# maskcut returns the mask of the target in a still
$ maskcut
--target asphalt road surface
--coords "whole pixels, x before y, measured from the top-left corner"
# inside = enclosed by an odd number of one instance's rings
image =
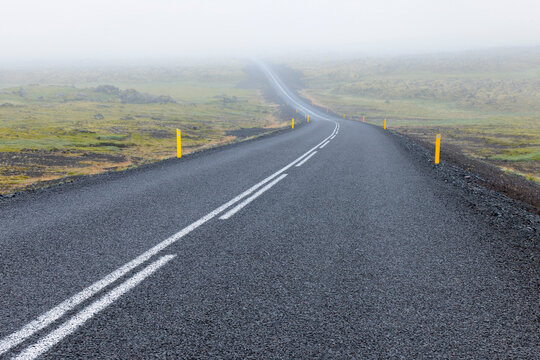
[[[332,117],[301,102],[264,64],[263,70],[282,99],[298,110],[300,118],[309,113],[311,122],[284,133],[114,176],[102,176],[93,180],[0,203],[0,357],[25,359],[42,358],[359,358],[539,358],[538,293],[493,252],[492,244],[506,239],[459,200],[450,186],[435,178],[380,128]]]

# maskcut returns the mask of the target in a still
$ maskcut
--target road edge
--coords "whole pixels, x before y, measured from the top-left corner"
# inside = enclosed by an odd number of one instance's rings
[[[158,167],[164,166],[174,162],[182,162],[187,161],[216,152],[226,150],[252,142],[281,135],[292,130],[287,126],[261,134],[236,141],[207,148],[197,150],[185,155],[184,154],[180,160],[173,156],[169,158],[158,160],[119,170],[112,170],[106,171],[96,174],[69,176],[47,181],[34,183],[25,188],[6,194],[0,194],[0,205],[2,205],[19,201],[23,201],[28,197],[38,194],[53,193],[68,189],[73,189],[79,187],[89,186],[98,181],[119,179],[124,176],[128,176],[134,173],[142,171],[150,171]],[[299,122],[295,127],[302,127],[305,123]]]
[[[540,215],[535,208],[494,189],[484,186],[486,180],[474,173],[457,165],[443,159],[439,165],[433,164],[433,152],[415,139],[394,131],[385,130],[381,127],[371,124],[365,124],[392,138],[396,145],[415,160],[415,164],[426,174],[430,174],[438,180],[456,189],[455,193],[458,201],[462,202],[473,212],[487,219],[488,223],[505,235],[506,245],[513,247],[520,263],[530,265],[521,269],[540,269]]]

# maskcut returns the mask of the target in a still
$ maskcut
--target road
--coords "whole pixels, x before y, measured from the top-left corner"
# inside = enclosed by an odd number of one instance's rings
[[[0,357],[23,359],[44,358],[306,358],[538,358],[537,292],[492,246],[506,239],[460,200],[451,186],[433,176],[431,167],[423,165],[381,129],[361,123],[331,117],[301,101],[269,68],[262,66],[276,92],[301,114],[310,114],[310,123],[276,135],[118,175],[98,177],[94,180],[26,196],[0,204]]]

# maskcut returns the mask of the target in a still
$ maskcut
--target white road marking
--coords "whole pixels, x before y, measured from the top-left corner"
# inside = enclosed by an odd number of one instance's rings
[[[336,136],[337,135],[335,135],[331,137],[330,140],[334,139]]]
[[[270,183],[265,186],[254,194],[236,206],[220,217],[221,220],[225,220],[228,219],[244,207],[261,195],[272,187],[277,183],[287,176],[287,174],[282,174],[282,175]],[[312,153],[308,158],[312,155],[315,153]]]
[[[166,255],[151,264],[118,286],[98,300],[89,305],[59,327],[46,336],[41,339],[36,343],[28,347],[14,359],[25,360],[35,359],[50,349],[64,338],[72,333],[76,330],[88,320],[98,313],[106,308],[128,291],[132,289],[145,279],[174,258],[177,255]]]
[[[339,124],[334,120],[330,118],[319,114],[314,114],[319,117],[334,122],[335,127],[332,133],[318,144],[286,166],[214,210],[163,241],[104,277],[56,306],[25,325],[19,330],[11,334],[0,340],[0,355],[21,343],[37,332],[47,327],[79,305],[139,266],[161,251],[177,241],[245,197],[249,195],[265,184],[284,172],[310,154],[332,136],[336,134],[339,128]],[[274,81],[286,96],[296,103],[296,102],[283,88],[271,73],[267,71]]]
[[[315,116],[321,119],[337,123],[336,121],[328,116],[322,114],[317,111],[310,110],[309,108],[300,101],[298,101],[291,96],[284,88],[280,83],[280,82],[272,73],[265,64],[259,63],[259,64],[263,69],[268,76],[273,82],[273,83],[277,85],[281,91],[287,98],[291,100],[292,103],[298,107],[301,112],[305,115],[313,114]]]
[[[330,141],[327,141],[318,148],[321,149],[325,147]]]
[[[317,153],[317,151],[315,151],[312,153],[297,164],[296,163],[296,167],[302,166],[304,163],[308,161],[311,157]]]
[[[134,269],[161,251],[177,241],[245,197],[251,194],[259,188],[284,172],[310,154],[333,135],[337,127],[337,122],[334,131],[317,145],[286,166],[276,172],[237,196],[163,241],[104,277],[58,305],[27,324],[17,331],[7,336],[0,341],[0,355],[19,344],[32,335],[48,326],[60,318],[80,304]]]

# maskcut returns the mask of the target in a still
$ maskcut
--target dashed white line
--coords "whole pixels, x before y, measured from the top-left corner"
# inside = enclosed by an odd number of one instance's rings
[[[222,212],[245,197],[249,195],[265,184],[272,180],[303,159],[307,156],[311,157],[314,151],[331,137],[336,135],[340,125],[335,121],[325,116],[317,115],[326,120],[334,121],[335,127],[332,133],[318,144],[299,157],[289,164],[237,196],[191,224],[170,237],[164,240],[142,254],[66,300],[27,324],[17,331],[0,340],[0,355],[21,343],[37,332],[47,327],[59,319],[79,305],[139,266],[149,260],[149,259]],[[286,96],[290,97],[270,72],[270,75]],[[281,180],[287,174],[284,174],[272,184],[274,184]],[[29,347],[29,349],[38,344]]]
[[[19,330],[7,336],[0,341],[0,355],[21,343],[26,339],[41,330],[47,327],[80,304],[93,296],[155,255],[213,218],[234,204],[255,191],[259,188],[284,172],[313,152],[333,134],[337,127],[337,122],[334,130],[331,134],[315,146],[289,164],[237,196],[163,241],[101,279],[79,292],[24,326]]]
[[[297,164],[296,163],[296,167],[300,167],[301,166],[311,158],[311,157],[317,153],[317,151],[315,151],[312,153]]]
[[[318,148],[321,149],[325,147],[330,141],[327,141]]]
[[[20,360],[26,360],[35,359],[47,351],[67,336],[73,332],[96,314],[105,309],[124,294],[136,286],[146,278],[177,256],[175,255],[166,255],[151,264],[118,286],[98,300],[93,303],[82,310],[55,330],[21,352],[15,359]]]
[[[221,220],[225,220],[228,219],[258,197],[275,185],[277,183],[287,176],[287,174],[282,174],[282,175],[270,183],[268,184],[251,196],[220,217]]]

